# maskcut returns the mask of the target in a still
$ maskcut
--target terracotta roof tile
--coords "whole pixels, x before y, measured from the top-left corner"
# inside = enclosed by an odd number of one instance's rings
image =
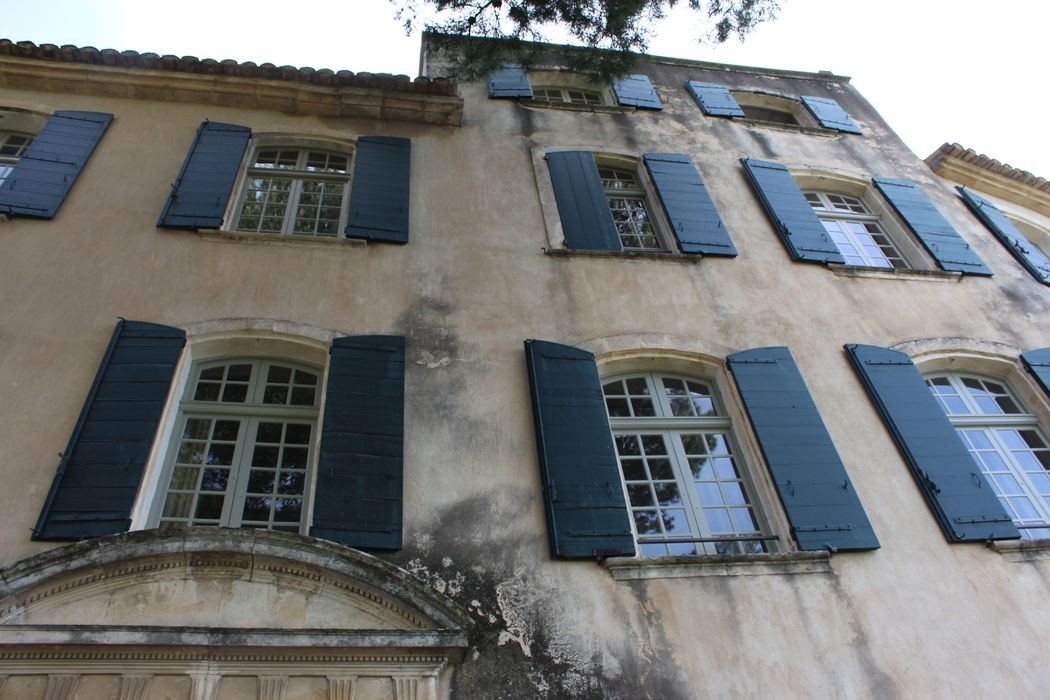
[[[944,157],[954,158],[973,165],[987,171],[1015,181],[1043,192],[1050,193],[1050,182],[1027,171],[1019,169],[964,147],[956,143],[951,144],[945,143],[924,160],[932,166],[939,160]]]

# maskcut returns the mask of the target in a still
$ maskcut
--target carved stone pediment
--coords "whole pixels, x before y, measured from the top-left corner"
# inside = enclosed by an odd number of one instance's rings
[[[462,618],[457,611],[402,570],[370,555],[307,537],[257,530],[197,528],[180,531],[145,531],[84,542],[42,553],[5,570],[0,588],[0,626],[25,625],[233,628],[278,630],[415,631],[462,628]]]

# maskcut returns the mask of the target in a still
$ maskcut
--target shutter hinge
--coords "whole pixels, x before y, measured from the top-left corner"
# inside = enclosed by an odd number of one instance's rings
[[[959,524],[972,524],[987,523],[1008,522],[1012,522],[1009,517],[995,516],[972,516],[966,517],[958,516],[952,519],[953,521]]]
[[[792,528],[794,532],[822,532],[845,531],[852,531],[853,527],[851,524],[845,524],[841,525],[828,525],[822,526],[800,527],[797,526]]]

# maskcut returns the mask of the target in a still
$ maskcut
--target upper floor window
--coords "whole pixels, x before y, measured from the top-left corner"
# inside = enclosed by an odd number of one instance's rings
[[[319,402],[319,369],[283,361],[254,359],[198,363],[193,369],[185,396],[180,404],[175,433],[162,480],[167,489],[152,522],[161,528],[195,525],[262,528],[300,532],[303,526],[304,502],[314,446]]]
[[[731,424],[711,385],[698,379],[658,374],[638,374],[603,380],[603,393],[640,554],[644,556],[752,553],[766,552],[761,519],[741,455],[732,435]]]
[[[598,91],[568,87],[533,87],[533,99],[538,102],[553,104],[563,104],[585,106],[598,106],[603,104],[602,94]]]
[[[260,147],[255,150],[248,168],[235,221],[237,230],[265,233],[336,237],[344,229],[350,182],[350,156],[343,153],[308,148]]]
[[[33,139],[32,134],[7,131],[0,131],[0,184],[6,179]]]
[[[908,268],[908,263],[880,224],[879,217],[871,212],[861,199],[836,193],[806,191],[802,194],[815,212],[848,265],[889,268]]]
[[[609,207],[622,247],[626,250],[659,250],[664,249],[655,230],[644,187],[640,183],[637,171],[611,165],[604,166],[598,161],[598,170]]]
[[[1004,383],[989,378],[952,373],[927,376],[925,381],[998,497],[1003,506],[1025,538],[1046,538],[1050,536],[1050,507],[1050,447],[1035,415],[1029,412]]]

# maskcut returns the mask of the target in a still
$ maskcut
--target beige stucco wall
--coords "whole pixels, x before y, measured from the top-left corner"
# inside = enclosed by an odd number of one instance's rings
[[[475,617],[474,648],[458,671],[452,690],[461,697],[1040,697],[1050,681],[1043,658],[1050,621],[1046,598],[1050,559],[1015,560],[980,544],[948,545],[842,351],[843,342],[890,346],[917,339],[952,339],[964,349],[990,341],[1018,351],[1049,345],[1050,292],[1030,278],[848,84],[829,77],[724,72],[706,66],[646,65],[664,104],[664,112],[543,110],[487,99],[482,85],[463,86],[463,127],[319,117],[201,105],[0,89],[0,103],[112,112],[115,119],[53,222],[15,219],[0,223],[3,311],[0,315],[0,463],[7,487],[0,491],[0,564],[8,565],[53,545],[28,538],[117,316],[184,327],[229,317],[285,321],[339,334],[393,333],[406,335],[405,550],[385,556],[461,605]],[[880,539],[880,551],[836,555],[812,572],[617,581],[594,562],[556,561],[549,557],[522,347],[524,338],[539,338],[598,350],[653,347],[720,359],[729,352],[774,344],[790,347]],[[243,124],[257,131],[349,139],[364,134],[412,138],[411,243],[401,246],[258,242],[155,229],[156,219],[201,119]],[[743,155],[854,175],[912,178],[995,272],[994,278],[850,276],[791,260],[746,182],[738,159]],[[740,253],[738,258],[683,261],[548,255],[552,198],[534,164],[545,149],[568,147],[628,153],[680,151],[693,157]],[[866,132],[861,136],[751,126],[703,116],[681,84],[688,78],[794,95],[826,95],[838,100]],[[1026,395],[1038,396],[1022,372],[1014,371],[1009,381]],[[111,694],[114,680],[99,679],[99,695]],[[739,419],[733,427],[747,443],[750,429]]]

